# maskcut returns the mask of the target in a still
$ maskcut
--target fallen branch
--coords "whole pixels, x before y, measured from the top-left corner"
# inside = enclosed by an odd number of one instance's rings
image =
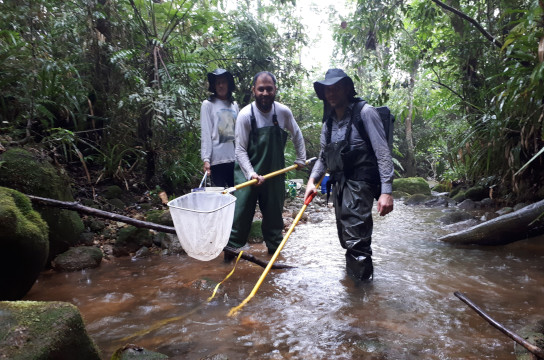
[[[501,245],[528,238],[531,233],[540,233],[539,229],[541,225],[538,220],[544,211],[544,199],[511,213],[506,214],[464,230],[441,237],[437,240],[451,243],[464,244],[491,245]]]
[[[528,342],[524,338],[510,330],[506,328],[495,320],[493,319],[463,294],[457,291],[453,294],[478,313],[482,317],[487,321],[493,326],[518,343],[524,347],[530,352],[540,358],[544,359],[544,350]]]
[[[146,228],[166,233],[176,234],[175,228],[170,226],[162,225],[150,222],[134,219],[130,217],[105,211],[85,206],[77,202],[68,202],[47,198],[30,195],[27,195],[31,201],[45,205],[55,207],[76,211],[80,213],[126,223],[139,228]],[[261,260],[243,251],[241,258],[256,264],[264,268],[268,265],[268,261]],[[238,256],[239,252],[237,249],[226,246],[223,251],[232,255]],[[275,264],[271,267],[274,269],[284,269],[293,268],[293,266],[282,264]]]

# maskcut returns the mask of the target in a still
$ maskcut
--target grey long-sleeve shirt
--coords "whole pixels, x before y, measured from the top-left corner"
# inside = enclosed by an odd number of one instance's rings
[[[304,141],[300,128],[296,122],[290,109],[285,105],[275,102],[272,108],[267,114],[260,111],[254,101],[241,110],[236,120],[235,137],[235,141],[236,145],[235,152],[236,159],[240,166],[245,176],[249,180],[256,173],[249,159],[247,151],[251,129],[251,105],[255,115],[257,128],[274,126],[273,121],[274,107],[276,112],[279,127],[290,133],[294,144],[296,155],[295,163],[304,165],[306,158],[306,153]]]
[[[375,108],[367,104],[360,110],[364,127],[370,139],[371,144],[376,156],[379,170],[381,185],[381,194],[392,194],[392,185],[394,174],[394,170],[391,153],[388,144],[383,125],[379,115]],[[348,122],[351,116],[351,112],[353,108],[353,103],[348,106],[349,111],[346,111],[342,120],[338,121],[333,111],[332,132],[331,141],[336,142],[344,140]],[[313,168],[310,176],[316,181],[326,172],[327,168],[324,158],[323,153],[326,142],[326,135],[327,127],[325,122],[322,128],[320,139],[321,148],[320,155]],[[363,141],[354,124],[352,124],[352,128],[349,143],[354,146],[360,145]]]

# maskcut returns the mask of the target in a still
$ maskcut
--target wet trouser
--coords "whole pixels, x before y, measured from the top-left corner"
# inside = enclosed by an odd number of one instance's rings
[[[342,177],[333,188],[333,201],[335,209],[337,229],[341,245],[346,251],[346,266],[349,273],[359,279],[368,279],[372,274],[373,269],[371,257],[372,253],[371,244],[373,225],[372,214],[373,200],[378,198],[380,191],[380,185],[358,180],[349,180]]]
[[[283,219],[282,215],[285,196],[284,176],[280,175],[273,178],[267,179],[262,185],[258,186],[245,187],[233,193],[237,197],[233,225],[229,241],[229,246],[239,247],[244,246],[247,242],[250,232],[257,201],[259,202],[259,207],[263,216],[261,227],[264,241],[270,252],[274,252],[282,241]],[[235,173],[235,181],[239,184],[239,180]]]
[[[234,187],[234,162],[230,162],[228,163],[224,163],[211,166],[211,177],[213,185],[217,187]]]

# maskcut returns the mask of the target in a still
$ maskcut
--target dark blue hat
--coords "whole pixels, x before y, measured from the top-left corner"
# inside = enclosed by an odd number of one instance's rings
[[[348,93],[350,97],[357,95],[354,88],[354,84],[352,80],[343,70],[339,69],[329,69],[326,73],[324,80],[314,82],[313,86],[315,91],[317,95],[320,100],[325,100],[324,93],[324,87],[332,85],[344,79],[346,79],[350,91]]]
[[[226,76],[228,83],[228,88],[231,93],[235,90],[235,85],[233,75],[228,71],[224,69],[219,68],[217,69],[216,69],[212,72],[207,74],[209,85],[209,86],[208,90],[213,93],[215,93],[215,82],[217,77],[220,76]]]

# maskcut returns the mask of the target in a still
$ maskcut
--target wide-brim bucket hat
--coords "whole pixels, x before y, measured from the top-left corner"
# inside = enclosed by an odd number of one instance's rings
[[[324,93],[324,87],[327,86],[333,85],[344,79],[346,79],[348,86],[351,91],[348,92],[348,95],[351,97],[355,96],[356,94],[353,81],[343,70],[339,69],[330,69],[326,72],[325,79],[321,81],[317,81],[313,83],[314,89],[317,95],[320,100],[325,100]]]
[[[228,83],[228,88],[230,92],[234,92],[235,90],[235,85],[233,75],[228,71],[224,69],[219,68],[217,69],[216,69],[212,72],[207,74],[208,82],[209,82],[209,86],[208,90],[213,93],[215,93],[215,86],[216,78],[219,76],[226,76]]]

